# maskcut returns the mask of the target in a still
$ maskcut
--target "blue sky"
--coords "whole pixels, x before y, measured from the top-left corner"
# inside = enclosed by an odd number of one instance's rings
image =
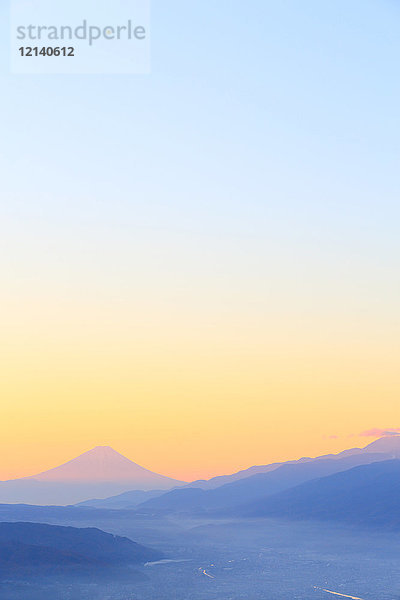
[[[323,199],[329,213],[330,204],[338,205],[367,219],[377,207],[376,198],[388,209],[395,210],[399,84],[396,76],[400,42],[398,32],[400,7],[393,1],[281,2],[221,2],[212,4],[207,2],[152,2],[153,70],[151,76],[28,77],[7,75],[7,26],[3,24],[2,77],[3,153],[7,162],[6,192],[19,204],[31,204],[26,193],[48,212],[74,217],[92,197],[102,204],[100,211],[108,219],[119,201],[122,214],[129,217],[133,207],[149,205],[166,203],[172,223],[179,223],[184,215],[209,222],[209,204],[220,206],[224,221],[238,217],[240,227],[243,207],[264,213],[270,204],[281,204],[282,212],[295,212],[297,222],[299,205],[312,211]],[[228,205],[234,214],[226,214]]]
[[[243,235],[260,241],[261,252],[305,253],[304,260],[321,260],[340,264],[354,257],[356,268],[376,260],[385,260],[389,277],[395,274],[398,239],[398,131],[399,79],[396,75],[400,47],[398,3],[389,1],[281,2],[196,2],[152,2],[153,69],[151,76],[19,76],[7,74],[7,27],[3,18],[1,115],[2,119],[3,196],[2,209],[7,227],[32,226],[45,236],[48,231],[67,244],[82,237],[82,230],[98,244],[96,224],[105,226],[110,243],[124,227],[160,245],[174,243],[176,233],[199,236],[209,247],[225,239],[228,246],[237,247]]]

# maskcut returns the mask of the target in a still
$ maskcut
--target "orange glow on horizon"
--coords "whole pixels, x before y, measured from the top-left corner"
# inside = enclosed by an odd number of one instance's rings
[[[289,304],[267,312],[263,304],[250,304],[239,294],[231,306],[223,296],[220,300],[200,298],[189,308],[172,297],[169,302],[116,299],[86,297],[80,302],[60,295],[9,307],[0,350],[2,417],[0,422],[1,480],[29,475],[56,466],[95,446],[108,444],[135,462],[151,470],[180,479],[190,480],[234,472],[252,465],[341,451],[351,446],[365,445],[369,439],[357,437],[360,432],[376,427],[398,426],[399,357],[399,337],[381,313],[374,321],[370,315],[336,314],[336,305],[327,318],[327,309],[297,315]]]

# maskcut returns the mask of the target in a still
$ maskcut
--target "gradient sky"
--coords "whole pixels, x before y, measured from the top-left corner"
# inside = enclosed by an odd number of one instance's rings
[[[182,479],[206,477],[261,463],[335,451],[369,442],[358,434],[366,429],[399,427],[400,357],[400,250],[399,113],[400,4],[395,0],[251,0],[152,0],[153,67],[150,76],[9,76],[7,3],[1,4],[0,79],[1,220],[0,229],[0,479],[22,476],[52,467],[96,445],[110,445],[147,468]]]

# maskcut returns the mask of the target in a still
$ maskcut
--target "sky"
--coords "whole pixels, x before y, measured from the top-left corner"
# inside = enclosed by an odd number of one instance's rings
[[[380,430],[399,428],[400,272],[399,104],[400,6],[396,0],[250,0],[152,0],[152,69],[149,75],[13,75],[9,73],[7,3],[1,4],[0,73],[0,341],[0,479],[25,476],[53,467],[97,445],[109,445],[151,470],[186,480],[232,472],[256,464],[335,452],[372,441]]]

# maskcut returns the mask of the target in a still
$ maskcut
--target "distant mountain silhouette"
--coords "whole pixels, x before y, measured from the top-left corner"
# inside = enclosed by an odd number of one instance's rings
[[[314,473],[315,477],[325,472],[313,471],[313,467],[301,467],[300,465],[320,463],[332,466],[330,472],[335,472],[361,464],[394,458],[400,454],[400,436],[396,438],[383,438],[374,442],[363,448],[353,448],[345,450],[335,455],[331,454],[313,458],[307,457],[282,463],[254,466],[230,475],[218,476],[208,480],[198,480],[179,487],[179,491],[163,495],[159,493],[152,494],[148,493],[142,497],[142,493],[133,489],[131,497],[128,493],[105,499],[90,499],[82,505],[104,508],[116,508],[132,509],[142,503],[144,510],[190,511],[195,510],[211,510],[228,506],[232,506],[238,502],[261,496],[278,490],[272,487],[272,481],[281,481],[279,491],[313,477],[305,477],[306,473]],[[304,478],[290,480],[286,481],[284,475],[285,471],[279,471],[281,467],[290,465],[297,466],[292,473],[304,473]],[[278,470],[279,474],[265,479],[269,486],[268,490],[264,488],[264,478],[255,476],[269,474]],[[144,505],[145,500],[159,497],[160,500]],[[193,493],[187,494],[183,491],[185,488],[196,489]],[[202,495],[201,490],[212,492],[221,488],[220,492],[216,491],[207,495]],[[232,489],[227,485],[238,483]],[[333,461],[339,461],[338,465],[334,465]],[[242,486],[241,481],[247,481]]]
[[[357,447],[345,450],[337,454],[329,454],[316,457],[305,457],[295,460],[280,462],[264,465],[256,465],[229,475],[216,476],[208,480],[199,480],[186,484],[186,487],[193,487],[200,488],[205,490],[214,489],[223,485],[247,478],[253,475],[270,472],[285,464],[295,464],[327,459],[336,460],[365,453],[384,453],[385,455],[381,460],[400,457],[400,435],[398,436],[387,436],[373,442],[363,448]]]
[[[308,482],[278,494],[245,504],[236,510],[236,515],[243,517],[261,517],[282,518],[296,520],[328,520],[347,522],[357,525],[383,527],[400,531],[400,460],[394,459],[361,466],[342,472]]]
[[[94,497],[104,498],[131,490],[166,490],[185,483],[150,471],[131,461],[108,446],[95,448],[62,465],[41,473],[32,476],[0,483],[0,503],[59,504],[65,505],[78,503]]]
[[[400,435],[389,436],[383,437],[371,443],[365,448],[361,452],[370,452],[375,453],[380,452],[385,453],[393,458],[400,458]]]
[[[313,462],[320,460],[329,459],[336,460],[350,456],[357,455],[364,452],[367,449],[353,448],[336,454],[331,454],[314,457],[303,457],[299,459],[262,465],[256,465],[229,475],[216,476],[208,480],[198,480],[187,484],[182,487],[194,487],[206,490],[214,489],[226,484],[231,483],[259,474],[268,473],[277,469],[283,465],[304,463]]]
[[[15,480],[0,482],[0,503],[21,503],[41,505],[61,505],[76,504],[88,501],[87,505],[114,508],[133,508],[147,498],[154,497],[154,503],[142,507],[146,510],[163,510],[162,505],[165,494],[161,496],[157,492],[182,487],[182,495],[175,493],[171,497],[165,498],[169,510],[173,510],[173,503],[176,502],[176,508],[180,510],[189,509],[210,510],[226,506],[233,506],[236,501],[241,502],[246,494],[248,500],[288,488],[308,479],[296,479],[297,475],[284,482],[282,467],[295,466],[293,473],[313,472],[313,467],[302,467],[302,465],[310,465],[327,461],[325,465],[331,465],[331,473],[360,464],[385,460],[400,457],[400,436],[389,436],[373,442],[364,448],[353,448],[334,455],[327,455],[315,458],[305,457],[295,461],[254,466],[230,475],[215,477],[207,481],[197,481],[187,484],[150,471],[134,463],[108,446],[97,447],[62,465],[36,475]],[[193,488],[199,492],[188,495],[183,494],[183,488]],[[126,492],[132,492],[132,497],[114,498]],[[272,481],[281,481],[279,489],[273,489]],[[155,491],[155,494],[141,496],[141,492]],[[201,490],[208,491],[210,495],[202,496]],[[279,475],[269,478],[275,471],[279,471]],[[238,486],[232,488],[226,487],[234,484]],[[226,495],[228,499],[227,503],[223,499]],[[110,498],[110,502],[101,503]],[[318,469],[315,476],[320,476]]]
[[[159,513],[182,512],[201,512],[215,508],[220,504],[217,499],[221,497],[220,490],[222,490],[222,505],[226,506],[227,500],[224,488],[225,486],[220,487],[215,490],[205,490],[197,488],[187,488],[171,490],[163,495],[140,504],[136,507],[136,511],[142,513]]]
[[[367,464],[385,459],[385,455],[381,453],[364,452],[346,456],[342,458],[322,458],[317,460],[284,464],[269,472],[261,473],[209,490],[186,487],[170,491],[156,498],[151,499],[139,505],[136,509],[141,512],[205,512],[220,510],[225,511],[241,504],[259,499],[293,487],[301,483],[342,471],[346,471],[358,465]]]
[[[111,520],[116,523],[119,519],[125,520],[134,518],[135,514],[132,510],[123,509],[96,508],[88,506],[71,505],[67,506],[49,506],[22,504],[0,504],[0,522],[26,522],[45,523],[58,525],[82,523],[83,526],[87,526],[92,522],[96,525],[100,519]]]
[[[139,484],[152,489],[157,482],[161,488],[183,483],[164,476],[154,473],[138,465],[108,446],[99,446],[90,450],[60,466],[24,479],[33,479],[37,481],[56,482],[60,483],[71,482],[124,482]]]
[[[76,504],[77,507],[91,507],[109,509],[133,509],[140,504],[149,499],[161,496],[165,493],[165,490],[152,490],[147,491],[133,490],[118,495],[103,499],[92,499]]]
[[[126,538],[115,536],[94,528],[79,529],[71,527],[63,527],[34,523],[0,523],[0,579],[16,579],[38,577],[45,575],[80,575],[84,574],[91,577],[102,576],[107,572],[161,558],[160,553],[140,545]]]

